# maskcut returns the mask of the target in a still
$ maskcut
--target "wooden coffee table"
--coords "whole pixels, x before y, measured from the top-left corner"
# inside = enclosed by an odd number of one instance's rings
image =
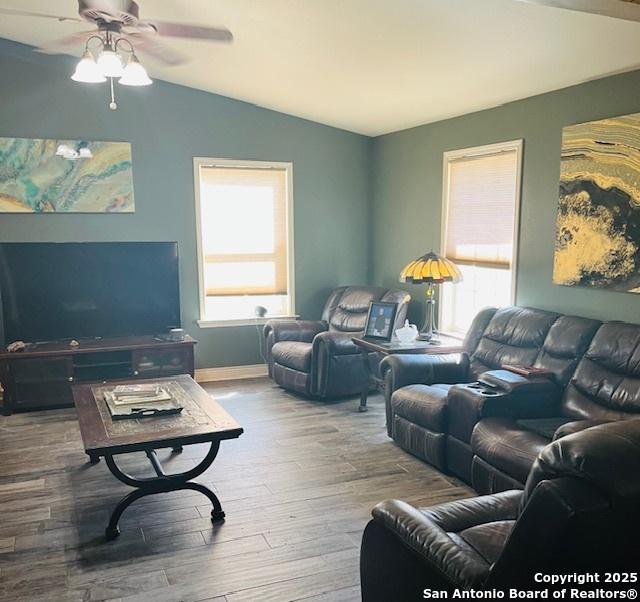
[[[104,457],[108,468],[118,480],[136,489],[119,502],[113,512],[105,532],[107,539],[113,539],[119,535],[118,522],[125,509],[136,500],[147,495],[183,490],[195,490],[208,497],[213,507],[211,514],[212,522],[223,521],[225,516],[218,498],[210,489],[199,483],[190,482],[208,469],[217,455],[221,441],[239,437],[243,432],[242,427],[187,374],[173,377],[130,381],[112,381],[101,383],[75,385],[72,389],[85,450],[92,464],[99,462],[100,457]],[[103,394],[120,384],[139,384],[145,382],[162,383],[183,406],[182,412],[176,415],[135,419],[112,420]],[[156,449],[171,448],[178,454],[184,445],[210,442],[210,449],[198,465],[187,471],[175,474],[166,474],[156,454]],[[155,477],[137,478],[120,470],[114,459],[115,455],[141,451],[145,452],[155,472]]]

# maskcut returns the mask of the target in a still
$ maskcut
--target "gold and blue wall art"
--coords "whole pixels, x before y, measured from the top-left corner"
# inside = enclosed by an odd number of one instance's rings
[[[130,213],[135,211],[132,171],[131,144],[124,142],[108,142],[77,140],[54,140],[11,138],[0,138],[0,212],[9,213]]]
[[[557,216],[553,279],[554,283],[569,286],[578,285],[613,291],[640,293],[640,113],[569,126],[563,129],[559,202]]]

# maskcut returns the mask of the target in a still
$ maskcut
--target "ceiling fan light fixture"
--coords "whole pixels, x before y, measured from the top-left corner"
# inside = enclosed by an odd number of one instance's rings
[[[71,79],[78,82],[87,83],[101,83],[106,81],[106,79],[100,70],[91,52],[87,49],[78,63]]]
[[[152,84],[153,82],[149,77],[145,68],[139,61],[136,55],[132,53],[129,58],[128,62],[124,69],[122,76],[118,81],[121,84],[129,86],[146,86]]]
[[[114,78],[121,77],[123,73],[123,67],[120,55],[113,50],[108,44],[105,44],[97,59],[97,66],[104,77],[109,77]]]

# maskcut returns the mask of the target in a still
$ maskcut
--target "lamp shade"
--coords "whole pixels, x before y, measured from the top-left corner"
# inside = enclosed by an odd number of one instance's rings
[[[119,55],[106,44],[105,44],[103,49],[99,55],[97,61],[97,66],[104,77],[121,77],[123,73],[123,68],[122,61]]]
[[[434,252],[429,252],[405,266],[400,275],[399,282],[416,284],[423,283],[461,282],[462,275],[459,269],[453,262],[446,258],[442,257]]]
[[[98,66],[95,61],[93,56],[89,50],[85,50],[84,54],[77,65],[74,73],[71,77],[72,80],[84,83],[98,83],[105,82],[106,78],[102,74]]]
[[[124,69],[122,77],[119,79],[119,83],[123,85],[134,86],[146,86],[153,83],[149,77],[145,69],[138,60],[134,53],[130,57],[128,62]]]

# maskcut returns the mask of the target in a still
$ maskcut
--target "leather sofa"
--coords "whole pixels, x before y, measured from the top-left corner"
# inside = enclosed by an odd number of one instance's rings
[[[525,490],[514,490],[418,509],[402,501],[390,500],[377,505],[363,534],[360,563],[362,602],[402,602],[423,599],[424,589],[451,592],[455,589],[505,589],[511,587],[543,589],[544,585],[534,583],[534,574],[603,573],[607,571],[637,571],[637,550],[640,526],[637,516],[640,497],[640,419],[605,424],[568,435],[543,447],[529,474]],[[592,588],[607,588],[607,584],[593,584]]]
[[[363,334],[370,302],[377,301],[397,303],[398,307],[394,328],[404,323],[410,297],[405,291],[378,287],[346,286],[333,289],[325,304],[320,321],[302,320],[293,321],[269,320],[264,327],[269,374],[279,386],[305,395],[320,398],[333,398],[355,394],[361,391],[364,379],[368,377],[363,363],[361,351],[350,339]],[[370,354],[371,369],[377,369],[377,354]]]
[[[501,368],[503,364],[532,365],[551,370],[554,375],[552,390],[545,391],[545,398],[557,398],[599,325],[598,321],[568,316],[531,308],[508,307],[498,310],[493,308],[482,310],[475,319],[463,345],[464,351],[458,358],[417,355],[393,355],[384,359],[381,368],[388,390],[386,398],[389,434],[399,446],[445,472],[450,472],[470,482],[472,457],[471,434],[479,417],[458,410],[458,399],[473,391],[455,384],[475,382],[482,372]]]
[[[561,395],[543,395],[529,399],[522,399],[517,395],[503,402],[498,399],[483,400],[477,396],[459,395],[459,391],[452,391],[449,408],[451,413],[450,437],[471,433],[472,470],[471,483],[478,493],[491,493],[522,486],[537,455],[549,442],[602,423],[640,418],[640,325],[617,322],[609,322],[600,326],[572,375],[561,380],[566,384]],[[544,365],[549,363],[543,354],[537,362]],[[564,337],[565,349],[570,343],[570,337]],[[457,421],[457,416],[465,416],[464,420]]]

